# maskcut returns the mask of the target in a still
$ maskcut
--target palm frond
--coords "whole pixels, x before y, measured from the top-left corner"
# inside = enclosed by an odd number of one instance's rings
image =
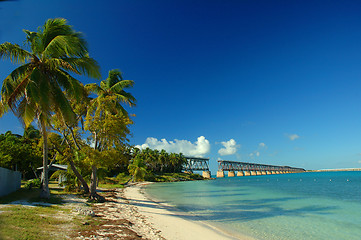
[[[55,112],[60,112],[64,119],[67,123],[74,123],[76,120],[76,116],[72,109],[71,105],[62,91],[59,87],[55,85],[55,86],[52,87],[52,99],[53,107]]]
[[[76,99],[78,101],[84,97],[86,95],[84,87],[79,81],[66,72],[62,70],[57,70],[59,71],[54,72],[55,78],[61,87],[63,87],[69,97]]]
[[[15,87],[7,99],[7,103],[11,110],[14,112],[16,108],[19,103],[19,101],[25,94],[25,90],[30,80],[30,76],[28,75],[23,78],[22,78],[20,83],[16,85],[16,89]]]
[[[80,73],[90,77],[92,78],[99,79],[101,78],[100,69],[100,68],[97,62],[92,58],[88,56],[83,56],[85,57],[77,58],[69,58],[63,59],[66,61],[74,68]]]
[[[29,126],[37,117],[37,116],[39,113],[39,109],[38,109],[36,104],[32,101],[30,101],[25,98],[23,98],[20,102],[16,110],[16,114],[15,114],[18,118],[25,126]]]
[[[98,95],[99,95],[105,91],[95,83],[90,83],[92,84],[86,84],[85,87],[87,91],[94,93]]]
[[[58,51],[61,49],[66,52],[68,52],[69,56],[85,56],[87,52],[87,45],[81,33],[75,32],[72,28],[72,26],[68,25],[66,19],[60,18],[53,19],[48,19],[45,23],[41,30],[39,28],[39,36],[41,40],[42,44],[43,51],[45,52],[47,56],[55,56],[52,54],[58,54],[62,51]],[[67,45],[63,47],[58,45],[60,42]],[[62,38],[62,36],[67,36],[70,38]],[[58,35],[60,38],[57,39]],[[64,56],[62,55],[56,55],[59,56]],[[46,50],[49,46],[50,48]],[[70,45],[74,44],[74,46]]]
[[[122,91],[118,94],[116,94],[117,99],[120,103],[121,102],[128,104],[131,108],[132,107],[136,105],[136,100],[131,94],[124,91]]]
[[[26,75],[30,75],[29,74],[31,71],[31,63],[27,63],[27,64],[22,65],[11,72],[10,76],[12,80],[12,81],[16,81],[16,79],[20,79]]]
[[[75,35],[58,35],[60,36],[55,36],[51,41],[46,47],[43,52],[43,57],[46,58],[51,57],[55,58],[60,57],[83,57],[87,54],[85,45],[84,47],[83,45],[83,41],[82,41]]]
[[[80,74],[80,72],[70,64],[66,61],[64,59],[58,58],[49,58],[51,59],[46,59],[45,58],[44,63],[49,69],[54,70],[56,70],[60,68],[79,74]]]
[[[31,49],[33,54],[35,55],[39,55],[40,51],[38,50],[41,50],[39,45],[39,36],[37,32],[34,32],[27,30],[24,29],[23,31],[26,35],[26,39],[25,44],[29,45]]]
[[[16,44],[12,44],[8,42],[4,42],[6,43],[0,44],[0,58],[6,59],[10,59],[11,61],[12,62],[18,64],[22,64],[32,57],[32,54],[27,51],[23,49],[18,45]]]
[[[114,92],[115,93],[122,91],[125,88],[129,88],[133,87],[134,83],[134,81],[130,80],[123,80],[111,86],[110,91]]]
[[[3,115],[6,111],[5,106],[1,100],[0,101],[0,117],[4,116]]]
[[[107,87],[108,89],[112,87],[112,86],[120,81],[124,80],[123,79],[121,71],[118,69],[112,69],[114,70],[110,70],[108,74],[108,78],[104,81],[107,83]]]

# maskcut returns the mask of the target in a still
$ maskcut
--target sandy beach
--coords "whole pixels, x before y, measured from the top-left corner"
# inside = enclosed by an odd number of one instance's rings
[[[151,200],[144,192],[143,188],[147,183],[143,183],[125,187],[127,188],[113,190],[106,193],[107,202],[94,204],[93,209],[95,216],[102,219],[107,223],[89,231],[78,232],[76,239],[126,239],[173,240],[225,240],[236,239],[249,240],[250,238],[245,236],[240,238],[229,235],[207,224],[184,212],[181,212],[167,205]]]
[[[149,199],[142,190],[143,184],[138,184],[124,189],[124,196],[128,199],[130,204],[136,207],[137,212],[142,215],[146,222],[159,231],[160,235],[166,239],[173,240],[193,240],[205,239],[209,240],[230,239],[239,239],[225,234],[200,221],[188,219],[190,216],[183,212],[178,212],[172,211],[170,207],[163,204],[157,203]],[[250,239],[245,237],[241,239]]]

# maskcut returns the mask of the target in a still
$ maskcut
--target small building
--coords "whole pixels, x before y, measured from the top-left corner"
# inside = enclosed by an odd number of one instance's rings
[[[68,167],[67,165],[56,164],[52,164],[49,166],[48,164],[48,169],[49,173],[52,172],[60,171],[64,171],[63,173],[59,174],[58,181],[59,186],[61,184],[67,180],[65,173],[67,171]],[[39,170],[43,170],[43,167],[40,167],[36,169]]]

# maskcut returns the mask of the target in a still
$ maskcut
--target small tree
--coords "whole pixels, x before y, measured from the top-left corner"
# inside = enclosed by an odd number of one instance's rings
[[[137,155],[133,160],[131,164],[128,167],[128,169],[133,181],[137,181],[144,180],[144,178],[147,172],[146,166],[144,162],[144,161],[140,155]]]

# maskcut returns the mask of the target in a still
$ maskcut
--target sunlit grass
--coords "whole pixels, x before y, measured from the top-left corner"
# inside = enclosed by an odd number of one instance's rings
[[[68,194],[58,187],[56,183],[52,182],[49,186],[51,194],[50,199],[39,199],[40,189],[28,189],[22,188],[6,196],[0,198],[0,240],[15,239],[33,240],[52,239],[66,239],[65,235],[69,235],[75,228],[80,230],[80,216],[75,217],[71,213],[70,209],[63,207],[62,203],[61,194]],[[24,204],[12,205],[11,203],[17,201],[24,201]],[[34,204],[36,206],[29,206],[26,202]],[[45,206],[40,204],[48,204]]]

